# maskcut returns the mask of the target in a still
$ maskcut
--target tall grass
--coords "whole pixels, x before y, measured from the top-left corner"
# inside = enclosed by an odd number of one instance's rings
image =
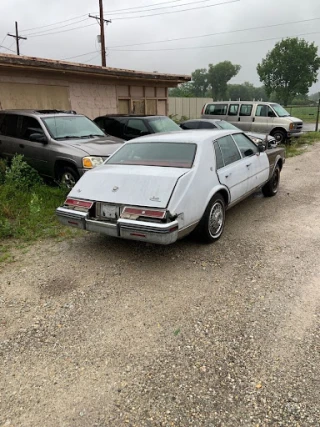
[[[24,162],[21,156],[15,156],[10,167],[4,165],[4,161],[0,161],[0,244],[11,239],[16,239],[25,241],[34,240],[41,237],[52,237],[63,236],[70,234],[68,229],[59,224],[55,216],[55,209],[62,204],[68,192],[67,188],[53,187],[45,185],[35,170],[34,170]]]

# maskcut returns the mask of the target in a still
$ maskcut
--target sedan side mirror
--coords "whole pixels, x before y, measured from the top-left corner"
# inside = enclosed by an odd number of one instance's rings
[[[247,157],[251,156],[255,153],[254,152],[252,149],[248,149],[244,151],[244,156]]]
[[[42,133],[31,133],[29,137],[30,141],[39,142],[46,144],[48,141],[46,136]]]
[[[265,151],[266,149],[265,144],[264,146],[261,142],[259,145],[258,143],[258,150],[260,153]]]

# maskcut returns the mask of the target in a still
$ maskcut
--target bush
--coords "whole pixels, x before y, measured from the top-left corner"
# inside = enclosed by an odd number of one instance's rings
[[[12,161],[10,168],[6,168],[5,179],[5,183],[18,189],[26,191],[31,189],[31,188],[40,184],[43,182],[39,175],[37,171],[27,164],[24,160],[22,155],[15,155]]]

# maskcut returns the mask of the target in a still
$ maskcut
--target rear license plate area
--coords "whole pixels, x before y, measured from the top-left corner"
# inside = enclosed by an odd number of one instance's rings
[[[120,210],[119,206],[102,203],[101,202],[101,206],[100,215],[102,219],[111,220],[113,219],[114,220],[119,218]]]

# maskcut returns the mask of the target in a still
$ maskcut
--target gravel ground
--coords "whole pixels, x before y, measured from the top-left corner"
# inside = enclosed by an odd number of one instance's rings
[[[17,251],[14,263],[0,264],[0,426],[99,426],[178,427],[259,426],[320,426],[320,225],[320,143],[301,156],[287,160],[282,175],[281,188],[277,197],[267,199],[257,194],[229,211],[224,236],[214,245],[200,245],[189,238],[167,248],[113,239],[85,233],[72,240],[39,242],[24,253]]]

